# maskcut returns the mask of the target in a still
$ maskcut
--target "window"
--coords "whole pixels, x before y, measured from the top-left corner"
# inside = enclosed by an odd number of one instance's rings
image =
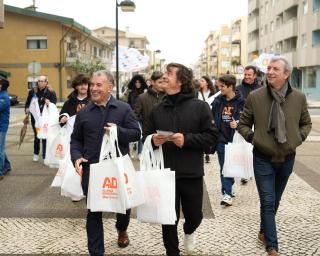
[[[67,87],[68,89],[72,89],[73,88],[72,85],[72,80],[71,79],[67,79]]]
[[[263,36],[264,34],[264,28],[261,27],[260,30],[260,35]]]
[[[272,6],[276,5],[275,4],[275,0],[272,0]]]
[[[303,2],[303,14],[307,14],[308,10],[308,4],[307,0],[306,0],[304,1]]]
[[[266,2],[265,5],[265,12],[267,13],[269,9],[269,2]]]
[[[317,79],[316,74],[317,76],[316,68],[314,67],[308,67],[308,69],[307,67],[305,71],[304,82],[304,87],[307,88],[316,88],[316,77]]]
[[[30,36],[26,38],[27,42],[27,49],[47,49],[47,37],[45,36]]]
[[[229,57],[230,55],[230,48],[221,48],[221,54],[226,56]]]
[[[320,0],[313,0],[313,11],[319,11],[320,7]]]
[[[224,42],[230,42],[230,36],[228,35],[222,35],[221,37],[221,41]]]
[[[270,53],[274,53],[274,46],[272,44],[270,47]]]
[[[85,52],[86,52],[87,47],[87,43],[84,43],[82,47],[82,51]]]
[[[264,33],[267,34],[268,32],[268,24],[266,24],[264,29]]]
[[[312,46],[319,46],[320,44],[320,29],[316,30],[315,29],[312,33]]]
[[[306,34],[302,34],[301,37],[301,47],[303,48],[307,47],[307,41]]]
[[[270,24],[270,30],[271,32],[274,31],[274,24],[273,20]]]
[[[94,46],[93,49],[93,56],[96,57],[97,57],[97,47]]]
[[[228,61],[222,61],[221,66],[223,68],[229,68],[230,66],[230,62]]]

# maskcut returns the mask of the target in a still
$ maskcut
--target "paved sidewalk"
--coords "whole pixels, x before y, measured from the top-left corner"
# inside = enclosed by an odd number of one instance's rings
[[[254,181],[250,181],[246,186],[240,186],[237,180],[235,187],[236,195],[233,206],[227,208],[220,206],[220,181],[218,173],[217,159],[214,155],[212,163],[205,165],[206,171],[205,181],[215,218],[211,219],[204,219],[197,233],[198,246],[195,255],[223,255],[227,256],[250,255],[254,256],[266,254],[262,245],[257,242],[257,234],[259,227],[259,204]],[[0,218],[0,255],[17,254],[39,254],[74,255],[87,254],[86,243],[85,220],[78,218]],[[281,255],[320,255],[320,194],[297,176],[293,173],[286,190],[277,217],[279,242]],[[131,242],[129,247],[121,249],[116,246],[116,231],[114,227],[114,219],[104,219],[106,255],[164,255],[165,253],[162,243],[161,226],[141,223],[135,219],[131,219],[131,223],[128,230]],[[182,220],[179,225],[182,255],[186,255],[183,247]]]

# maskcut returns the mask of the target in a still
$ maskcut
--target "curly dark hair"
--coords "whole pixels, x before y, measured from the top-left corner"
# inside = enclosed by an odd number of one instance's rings
[[[200,77],[203,79],[207,82],[208,88],[209,89],[211,94],[215,94],[216,92],[216,90],[211,79],[207,76],[203,75],[205,76]],[[200,90],[202,91],[201,87]]]
[[[194,93],[193,78],[193,73],[192,69],[188,68],[185,66],[181,64],[177,63],[170,63],[166,66],[166,70],[169,71],[170,71],[171,68],[177,68],[176,77],[177,75],[177,80],[182,84],[181,88],[181,92],[187,94],[191,93],[193,94]]]
[[[148,88],[148,87],[144,78],[142,75],[136,74],[138,75],[134,75],[130,81],[128,85],[128,89],[130,90],[134,90],[143,91]],[[135,84],[137,80],[139,80],[141,84],[141,86],[138,90],[135,85]]]
[[[76,86],[83,84],[88,84],[88,85],[90,84],[90,80],[89,77],[88,77],[83,74],[78,74],[72,81],[72,86],[75,90],[76,88]]]

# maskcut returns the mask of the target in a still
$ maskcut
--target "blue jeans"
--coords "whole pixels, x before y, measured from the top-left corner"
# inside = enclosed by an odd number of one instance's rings
[[[286,186],[288,180],[292,172],[295,158],[294,154],[293,156],[287,157],[286,161],[282,163],[274,163],[269,159],[260,154],[254,153],[253,158],[254,171],[256,183],[260,199],[260,216],[261,220],[260,229],[264,234],[266,242],[266,248],[273,248],[278,250],[278,243],[275,216],[278,209],[282,194]]]
[[[234,183],[234,178],[227,178],[223,176],[222,172],[224,163],[225,155],[225,144],[223,143],[218,143],[216,147],[216,151],[218,155],[219,164],[220,166],[220,170],[221,188],[221,192],[224,196],[224,194],[229,194],[227,195],[232,196],[232,187]]]
[[[4,175],[7,170],[11,169],[11,165],[8,159],[5,151],[5,147],[6,135],[7,132],[0,132],[0,176]]]

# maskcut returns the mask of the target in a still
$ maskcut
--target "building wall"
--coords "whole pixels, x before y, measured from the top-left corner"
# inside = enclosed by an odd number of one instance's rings
[[[250,26],[250,16],[252,24],[254,15],[258,13],[258,21],[259,25],[257,31],[256,49],[259,53],[266,52],[279,54],[285,56],[294,67],[291,82],[294,86],[304,91],[309,99],[320,100],[320,10],[315,8],[315,5],[318,0],[248,0],[249,5],[248,9],[249,17],[248,33],[249,39],[248,50],[250,55],[254,47],[252,47],[254,42],[250,40],[254,26]],[[314,39],[318,36],[319,40]]]
[[[0,40],[0,69],[10,72],[11,76],[9,77],[11,85],[9,88],[10,93],[15,94],[24,99],[26,98],[28,92],[27,83],[28,77],[32,75],[28,71],[27,67],[30,62],[35,61],[39,62],[43,65],[40,73],[48,76],[51,85],[53,86],[54,90],[58,90],[58,70],[54,63],[59,63],[59,41],[61,37],[61,26],[57,23],[37,18],[6,12],[5,15],[5,28],[0,31],[0,37],[6,40]],[[27,48],[26,36],[47,36],[47,49],[32,50]]]

